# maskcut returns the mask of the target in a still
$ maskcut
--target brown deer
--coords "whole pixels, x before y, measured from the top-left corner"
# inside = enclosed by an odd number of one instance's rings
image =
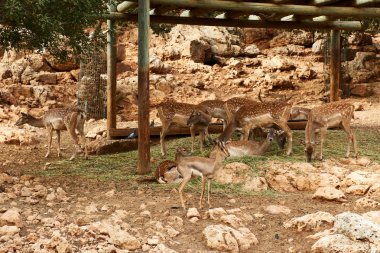
[[[272,128],[262,130],[267,134],[266,138],[259,142],[254,141],[250,140],[246,140],[230,141],[226,142],[225,146],[230,155],[229,157],[253,156],[261,156],[266,152],[270,145],[276,137],[282,133],[282,130],[278,131],[273,128]],[[214,157],[217,150],[215,149],[210,152],[210,157]]]
[[[277,125],[280,129],[284,131],[287,137],[288,143],[287,155],[290,155],[292,151],[292,132],[287,123],[289,118],[292,105],[289,101],[274,101],[276,102],[251,103],[243,106],[238,109],[224,131],[219,137],[218,140],[224,142],[231,138],[232,133],[238,128],[241,128],[243,133],[243,140],[248,140],[249,134],[251,130],[257,127],[269,127],[273,125]]]
[[[183,179],[178,189],[180,197],[182,207],[186,210],[185,203],[183,197],[183,190],[186,185],[192,178],[200,176],[202,179],[202,188],[201,195],[199,203],[200,208],[202,208],[202,202],[204,194],[206,180],[208,184],[208,204],[210,208],[210,202],[211,180],[214,176],[215,172],[223,166],[223,162],[229,155],[228,151],[224,145],[224,143],[218,143],[216,147],[215,155],[213,158],[205,157],[191,156],[181,157],[178,163],[177,168]]]
[[[227,123],[227,118],[228,120],[227,113],[225,110],[224,104],[225,102],[221,100],[215,99],[217,100],[206,100],[198,104],[198,105],[207,109],[207,110],[213,118],[222,119],[223,121],[223,129],[224,129]]]
[[[261,103],[247,98],[238,97],[234,97],[225,101],[223,105],[227,115],[227,123],[229,123],[233,118],[233,117],[237,111],[241,107],[246,105],[250,105],[253,107]]]
[[[352,131],[350,127],[350,123],[354,113],[354,107],[351,103],[344,101],[336,101],[316,107],[310,110],[306,127],[305,132],[305,153],[307,162],[311,162],[313,154],[315,150],[316,140],[316,130],[320,128],[320,160],[324,159],[323,158],[323,144],[327,134],[327,129],[332,126],[336,126],[340,125],[346,133],[349,140],[347,151],[345,156],[348,157],[350,153],[350,148],[353,143],[354,152],[355,158],[357,155],[357,145],[355,136]]]
[[[160,103],[157,107],[158,115],[162,123],[162,129],[160,135],[161,153],[163,156],[166,155],[165,137],[171,125],[175,124],[181,126],[188,126],[188,120],[190,116],[194,110],[200,110],[206,113],[208,113],[206,109],[202,107],[197,105],[172,101],[167,101]],[[190,125],[190,130],[193,142],[192,145],[192,153],[194,150],[194,146],[195,134],[198,126],[195,124]],[[201,132],[205,132],[205,127],[200,125],[200,129],[197,129]],[[201,145],[201,151],[203,151],[203,145]]]
[[[84,124],[86,119],[86,115],[80,110],[76,108],[55,108],[47,111],[44,116],[40,118],[36,118],[28,114],[22,113],[20,117],[15,124],[16,126],[20,126],[24,124],[28,124],[32,126],[41,128],[46,127],[48,134],[48,150],[45,157],[49,157],[51,148],[53,131],[56,131],[57,135],[58,147],[57,149],[58,153],[58,157],[61,157],[60,150],[60,132],[67,129],[76,146],[73,154],[70,159],[71,160],[75,159],[77,152],[80,147],[78,141],[78,137],[75,130],[77,130],[82,139],[84,143],[85,153],[86,160],[88,156],[87,151],[86,139],[84,133]]]

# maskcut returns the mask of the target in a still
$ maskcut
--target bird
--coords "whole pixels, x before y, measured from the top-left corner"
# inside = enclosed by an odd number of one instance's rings
[[[137,133],[137,128],[134,128],[130,134],[128,135],[127,139],[130,139],[137,138],[138,134]]]

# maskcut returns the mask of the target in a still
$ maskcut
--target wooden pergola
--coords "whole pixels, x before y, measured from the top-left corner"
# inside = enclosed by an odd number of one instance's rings
[[[116,122],[116,44],[115,21],[120,20],[138,22],[138,154],[139,158],[138,167],[139,174],[147,174],[150,170],[150,141],[149,108],[149,27],[150,22],[177,24],[235,27],[293,29],[305,29],[330,30],[331,55],[330,64],[330,101],[338,100],[338,91],[340,79],[341,46],[340,37],[340,30],[354,31],[363,29],[360,20],[367,18],[380,18],[380,0],[243,0],[131,0],[123,2],[116,6],[110,4],[109,8],[110,12],[107,16],[108,35],[107,52],[107,121],[108,137],[112,138],[117,135]],[[138,8],[138,14],[130,14],[129,12]],[[347,18],[351,21],[342,21]]]

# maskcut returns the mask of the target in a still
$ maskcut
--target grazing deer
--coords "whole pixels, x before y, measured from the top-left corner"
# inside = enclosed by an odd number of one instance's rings
[[[77,151],[80,147],[78,141],[78,137],[75,131],[77,130],[82,139],[84,143],[85,153],[86,160],[88,156],[87,151],[86,141],[84,133],[84,124],[86,119],[86,115],[80,110],[75,108],[56,108],[50,110],[46,112],[44,116],[40,118],[36,118],[28,114],[22,113],[20,117],[15,124],[16,126],[20,126],[24,124],[28,124],[32,126],[41,128],[46,127],[48,134],[48,150],[45,156],[47,158],[50,154],[51,147],[52,141],[52,135],[55,130],[57,134],[58,147],[57,149],[58,153],[58,157],[61,157],[60,150],[60,131],[64,130],[68,130],[72,139],[73,139],[76,147],[73,154],[70,159],[71,161],[76,157]]]
[[[273,141],[278,135],[282,134],[282,130],[278,131],[273,128],[268,128],[270,129],[265,129],[263,130],[267,135],[265,139],[259,142],[254,141],[250,140],[228,141],[225,145],[225,146],[228,151],[230,155],[229,157],[253,156],[259,156],[264,155],[265,151],[266,152],[270,145]],[[210,157],[214,157],[217,150],[215,149],[210,152]]]
[[[215,172],[223,166],[223,162],[229,155],[228,151],[223,143],[221,142],[216,145],[216,150],[213,158],[193,156],[181,157],[178,163],[177,168],[183,179],[178,189],[182,206],[186,210],[185,203],[183,197],[183,190],[186,185],[192,178],[200,176],[202,179],[202,188],[201,195],[199,203],[200,208],[202,208],[202,202],[204,194],[206,180],[208,184],[208,204],[210,208],[210,200],[211,180],[214,176]]]
[[[172,101],[165,101],[157,106],[158,115],[162,123],[162,129],[160,135],[161,153],[163,156],[167,154],[166,153],[165,138],[170,126],[173,124],[176,124],[180,126],[188,126],[188,120],[190,116],[194,110],[200,110],[207,113],[206,109],[200,106],[192,104],[183,103]],[[194,151],[194,147],[195,133],[198,126],[194,124],[190,126],[190,130],[193,142],[192,145],[192,152]],[[200,125],[200,132],[204,131],[205,127]],[[201,145],[201,151],[203,151],[203,145]]]
[[[320,128],[320,159],[323,160],[323,144],[326,137],[328,127],[340,125],[346,133],[349,140],[347,151],[345,156],[348,157],[350,153],[350,147],[352,143],[353,145],[355,157],[357,156],[357,148],[356,139],[350,127],[350,123],[354,113],[354,107],[351,103],[344,101],[336,101],[316,107],[310,110],[310,112],[308,116],[308,120],[305,131],[305,153],[307,162],[311,162],[312,158],[315,148],[316,130]]]
[[[224,129],[227,123],[227,118],[228,120],[227,113],[225,110],[224,105],[225,102],[221,100],[206,100],[202,102],[198,104],[198,105],[207,109],[207,110],[213,118],[222,119],[223,121],[223,129]]]
[[[226,128],[223,132],[219,137],[219,141],[225,142],[230,138],[232,134],[237,128],[241,128],[243,132],[243,140],[248,140],[249,134],[251,130],[257,127],[269,127],[276,124],[279,128],[285,132],[287,137],[288,143],[287,155],[290,155],[292,151],[292,132],[287,123],[289,118],[292,105],[289,101],[276,101],[274,102],[252,103],[240,107],[231,120],[228,124]]]

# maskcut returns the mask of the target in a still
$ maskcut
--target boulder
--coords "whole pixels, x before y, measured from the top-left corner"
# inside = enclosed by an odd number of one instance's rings
[[[323,237],[316,242],[312,247],[310,252],[317,253],[335,253],[339,252],[350,253],[365,253],[370,252],[370,246],[367,242],[359,241],[354,241],[342,234],[335,234],[333,235],[328,235]]]
[[[242,250],[247,250],[253,245],[259,244],[256,237],[248,228],[244,228],[234,229],[224,225],[209,225],[203,230],[203,234],[206,240],[206,243],[208,247],[214,250],[223,251],[235,252],[236,253]]]
[[[292,63],[287,59],[278,55],[275,56],[269,59],[266,59],[262,61],[262,66],[268,68],[273,71],[278,70],[284,71],[288,71],[294,69],[295,69],[295,67],[293,63]]]
[[[354,32],[353,34],[352,32],[348,38],[348,43],[351,45],[362,46],[371,45],[373,44],[372,39],[372,35],[368,34],[369,33],[358,32]]]
[[[270,214],[276,214],[274,215],[282,214],[286,215],[290,214],[291,210],[291,209],[285,206],[277,205],[269,205],[264,208],[264,212],[265,211]]]
[[[312,32],[301,30],[297,30],[295,29],[289,32],[284,32],[274,37],[270,42],[270,47],[272,48],[274,47],[285,46],[289,44],[299,45],[308,47],[312,45],[314,40],[314,37]]]
[[[329,213],[320,211],[319,212],[305,215],[300,217],[292,218],[291,220],[284,222],[284,227],[287,228],[296,228],[298,232],[303,231],[318,231],[325,227],[326,226],[331,225],[333,224],[335,219],[334,216]]]
[[[190,56],[193,61],[199,63],[205,63],[209,62],[212,58],[212,52],[210,44],[208,42],[201,40],[194,40],[190,42]]]
[[[341,202],[346,202],[347,200],[347,199],[343,192],[331,186],[324,186],[326,187],[321,187],[317,189],[315,193],[313,194],[312,198],[327,200],[333,200]]]

